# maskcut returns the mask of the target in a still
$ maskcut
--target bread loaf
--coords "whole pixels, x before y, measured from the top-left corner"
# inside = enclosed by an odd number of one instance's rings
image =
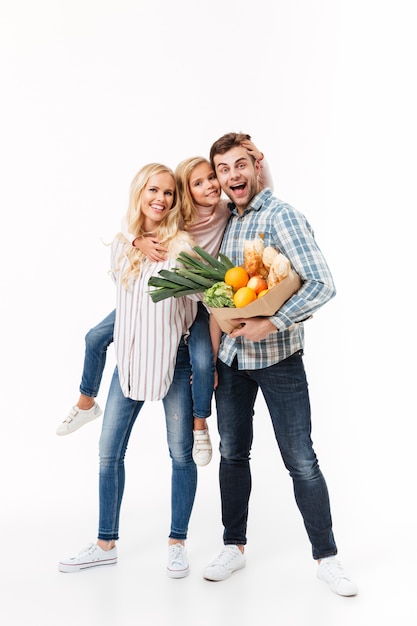
[[[275,258],[278,254],[277,250],[271,246],[268,246],[264,248],[263,255],[263,263],[264,265],[267,269],[269,271],[272,264]]]
[[[262,238],[257,238],[253,240],[245,240],[244,245],[244,266],[249,276],[261,276],[267,278],[268,272],[263,263],[263,258],[264,244]]]
[[[278,284],[288,276],[290,271],[290,262],[282,253],[278,253],[275,257],[269,270],[267,281],[269,289],[273,287]]]

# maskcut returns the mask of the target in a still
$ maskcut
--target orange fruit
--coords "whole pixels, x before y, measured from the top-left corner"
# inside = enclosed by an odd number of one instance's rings
[[[224,282],[232,287],[236,291],[242,287],[246,286],[250,277],[244,268],[240,266],[236,266],[231,268],[226,271],[224,278]]]
[[[267,294],[269,290],[267,289],[265,289],[261,291],[258,294],[258,298],[259,298],[266,294],[266,292]]]
[[[257,296],[255,291],[249,287],[243,286],[237,290],[233,297],[234,303],[237,308],[243,307],[247,305],[257,299]]]

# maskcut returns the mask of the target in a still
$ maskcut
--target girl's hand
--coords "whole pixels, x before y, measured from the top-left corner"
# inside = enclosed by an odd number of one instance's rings
[[[263,160],[264,156],[264,154],[258,150],[252,141],[246,140],[248,141],[243,141],[241,145],[247,150],[249,154],[253,156],[255,160],[259,161]]]
[[[166,257],[167,249],[160,244],[159,240],[151,236],[146,236],[142,237],[139,237],[134,240],[132,244],[135,248],[138,248],[150,261],[156,262],[165,261]]]

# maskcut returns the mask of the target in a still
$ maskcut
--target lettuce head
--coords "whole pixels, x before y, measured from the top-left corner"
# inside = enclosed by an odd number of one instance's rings
[[[204,301],[209,307],[218,308],[226,307],[235,308],[233,300],[234,292],[233,288],[229,285],[222,281],[216,283],[211,287],[205,290],[204,295]]]

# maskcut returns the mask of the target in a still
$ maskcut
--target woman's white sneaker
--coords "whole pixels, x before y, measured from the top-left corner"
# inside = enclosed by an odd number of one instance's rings
[[[60,572],[69,573],[77,572],[94,567],[108,565],[115,565],[117,562],[117,548],[116,546],[110,550],[106,551],[96,544],[92,543],[75,556],[66,558],[59,562],[58,568]]]
[[[183,578],[189,575],[189,566],[185,546],[180,543],[177,543],[169,545],[168,550],[168,554],[167,575],[172,578]]]
[[[356,584],[352,581],[344,570],[340,562],[336,560],[334,556],[321,559],[321,561],[318,566],[317,573],[318,578],[328,583],[331,590],[339,595],[346,596],[353,596],[357,595],[358,591]]]
[[[55,433],[60,436],[70,434],[89,422],[97,418],[102,415],[102,411],[98,404],[95,401],[92,408],[88,410],[82,410],[77,405],[73,406],[65,420],[59,425]]]

